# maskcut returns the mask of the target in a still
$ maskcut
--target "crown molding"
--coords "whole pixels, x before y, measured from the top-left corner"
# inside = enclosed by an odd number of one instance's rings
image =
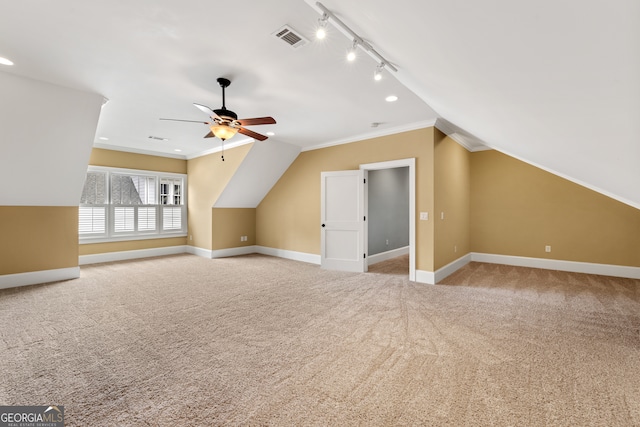
[[[173,158],[183,160],[188,160],[204,156],[222,151],[222,146],[216,147],[192,154],[187,155],[181,154],[166,153],[157,151],[140,149],[96,142],[92,145],[95,148],[139,154],[170,158]],[[240,139],[231,143],[225,143],[225,149],[229,149],[255,142],[254,138],[243,138],[245,139]]]
[[[435,126],[436,120],[432,119],[389,128],[382,129],[375,131],[369,132],[340,139],[318,145],[303,148],[301,151],[310,151],[318,149],[327,148],[333,146],[341,145],[373,138],[391,135],[395,134]]]
[[[207,150],[186,156],[186,159],[189,160],[220,152],[222,151],[222,144],[221,146],[212,148]],[[255,142],[255,139],[251,138],[246,138],[235,141],[231,143],[225,143],[225,149],[230,149]]]
[[[171,158],[185,160],[188,158],[184,155],[174,154],[161,152],[150,150],[139,149],[135,148],[95,142],[93,145],[94,148],[104,149],[114,151],[128,152],[130,153],[148,155],[154,156]]]
[[[464,148],[471,152],[476,152],[480,151],[491,150],[492,148],[487,146],[475,137],[463,135],[456,127],[447,121],[441,118],[437,118],[435,125],[436,127]]]

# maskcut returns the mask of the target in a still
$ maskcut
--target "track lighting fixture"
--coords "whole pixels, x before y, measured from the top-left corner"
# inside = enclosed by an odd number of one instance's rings
[[[374,80],[378,81],[382,79],[382,72],[385,66],[385,65],[384,61],[377,66],[375,71],[374,74]]]
[[[352,47],[348,50],[347,56],[347,60],[350,61],[354,61],[356,58],[356,50],[358,46],[358,44],[357,40],[354,39]]]
[[[322,17],[318,19],[319,26],[316,32],[316,37],[319,39],[324,39],[326,36],[326,30],[327,24],[329,17],[325,12]]]
[[[318,11],[322,13],[322,17],[318,19],[319,27],[316,33],[316,37],[320,39],[326,37],[326,25],[329,21],[332,24],[346,36],[353,40],[353,44],[347,52],[347,61],[354,61],[356,58],[356,51],[359,46],[362,49],[377,60],[379,64],[374,74],[374,79],[379,81],[382,77],[381,71],[385,68],[394,72],[399,71],[390,62],[376,51],[371,44],[358,35],[352,30],[333,13],[320,2],[315,2],[314,8]]]

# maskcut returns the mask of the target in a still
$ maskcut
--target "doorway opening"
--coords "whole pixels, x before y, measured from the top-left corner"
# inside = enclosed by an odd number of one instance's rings
[[[391,161],[373,163],[360,165],[360,169],[367,175],[369,171],[378,171],[390,169],[407,168],[408,182],[408,195],[401,195],[407,197],[398,197],[397,202],[401,204],[406,204],[408,198],[408,206],[397,206],[395,209],[396,214],[408,216],[408,247],[409,269],[409,281],[415,281],[416,275],[416,261],[415,256],[416,252],[415,233],[415,158],[404,159]],[[369,246],[369,242],[370,234],[367,225],[364,229],[364,247],[373,249],[377,252],[384,246],[391,243],[387,238],[380,234],[371,236],[376,242],[372,241],[372,246]],[[385,252],[390,258],[396,256],[400,257],[406,254],[406,246]],[[367,189],[365,192],[365,211],[368,216],[370,212],[370,207],[376,209],[376,202],[371,203]],[[401,230],[407,225],[405,219],[392,226],[396,228],[396,233],[399,239],[405,233]],[[367,259],[366,271],[369,264],[370,255]],[[373,260],[381,260],[374,256]],[[397,175],[402,177],[402,172]]]

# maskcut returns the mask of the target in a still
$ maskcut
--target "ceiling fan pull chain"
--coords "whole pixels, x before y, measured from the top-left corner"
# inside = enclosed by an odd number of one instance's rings
[[[224,139],[222,142],[222,153],[221,157],[222,161],[226,160],[224,158]]]

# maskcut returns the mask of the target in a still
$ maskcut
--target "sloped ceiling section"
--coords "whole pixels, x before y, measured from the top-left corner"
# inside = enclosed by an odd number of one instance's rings
[[[262,200],[300,153],[300,147],[290,144],[269,139],[269,142],[255,142],[237,170],[213,206],[217,208],[255,208]]]
[[[31,206],[75,206],[79,204],[87,166],[94,138],[103,99],[100,95],[76,90],[0,72],[0,180],[3,184],[0,194],[0,205]]]
[[[544,0],[536,2],[518,2],[499,0],[481,2],[420,0],[396,0],[391,8],[386,0],[371,0],[365,3],[322,0],[323,4],[343,18],[354,30],[373,38],[379,50],[396,62],[399,69],[397,77],[461,133],[491,147],[572,180],[640,209],[640,3],[636,0],[621,0],[614,3]],[[306,0],[312,7],[316,2]]]
[[[222,104],[216,77],[232,79],[227,96],[228,107],[245,117],[273,116],[279,123],[255,128],[261,132],[274,131],[278,140],[306,149],[349,140],[374,128],[382,132],[436,119],[472,147],[481,143],[640,208],[640,142],[640,0],[582,2],[577,0],[524,2],[508,0],[380,0],[356,1],[322,0],[325,5],[399,69],[396,74],[386,69],[382,81],[372,81],[376,61],[360,50],[357,61],[347,62],[344,54],[352,41],[331,26],[325,40],[313,38],[320,15],[313,0],[236,0],[232,10],[242,12],[238,19],[216,19],[221,14],[209,0],[194,0],[186,4],[170,0],[52,1],[3,1],[0,17],[0,55],[12,59],[16,65],[4,68],[8,73],[103,95],[111,101],[103,108],[94,141],[119,149],[131,149],[190,157],[219,146],[219,140],[202,138],[208,129],[203,124],[161,121],[160,117],[200,121],[208,119],[191,104],[197,102],[216,108]],[[58,106],[53,101],[44,108],[30,103],[20,123],[53,128],[58,121],[47,119]],[[271,35],[286,24],[310,41],[297,49]],[[46,164],[49,147],[42,146],[42,162]],[[398,102],[384,102],[387,95],[398,95]],[[25,147],[9,148],[19,155]],[[11,111],[2,120],[13,120]],[[37,132],[36,140],[47,133]]]

